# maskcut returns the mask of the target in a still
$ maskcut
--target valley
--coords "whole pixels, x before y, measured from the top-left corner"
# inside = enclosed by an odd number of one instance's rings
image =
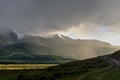
[[[19,70],[21,69],[17,70],[0,70],[0,79],[7,80],[109,80],[107,79],[112,80],[119,80],[120,78],[118,75],[120,75],[120,71],[119,73],[120,68],[119,63],[120,65],[120,51],[117,51],[113,53],[113,54],[101,56],[96,57],[83,60],[79,60],[66,63],[58,65],[52,66],[47,67],[43,69],[29,69]]]

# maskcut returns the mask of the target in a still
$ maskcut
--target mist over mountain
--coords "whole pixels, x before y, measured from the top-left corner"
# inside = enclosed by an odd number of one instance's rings
[[[18,36],[15,32],[11,31],[6,31],[8,32],[0,32],[0,46],[4,46],[10,44],[12,44],[18,42]]]
[[[120,0],[0,0],[0,64],[7,64],[18,64],[22,63],[27,64],[33,64],[29,67],[36,67],[36,70],[24,70],[29,72],[25,73],[25,76],[23,70],[17,70],[21,73],[16,72],[16,70],[10,71],[16,75],[14,75],[5,70],[5,72],[2,70],[0,73],[0,80],[3,80],[3,78],[7,78],[4,80],[14,80],[17,78],[16,80],[64,80],[63,77],[66,76],[65,80],[119,80],[120,80],[116,78],[119,77],[120,73],[118,68],[120,68],[120,60],[119,62],[120,54],[120,40]],[[58,69],[57,66],[52,71],[52,68],[48,69],[48,73],[47,75],[47,71],[41,70],[39,71],[35,64],[58,64]],[[119,74],[115,75],[114,71]],[[61,78],[53,78],[57,76]],[[37,73],[35,76],[33,72]],[[19,73],[18,77],[16,73]],[[112,73],[113,77],[110,77]],[[50,70],[52,73],[49,74]],[[106,74],[109,78],[107,79]],[[70,61],[70,65],[66,66],[68,65]],[[61,68],[60,71],[59,64]],[[64,69],[64,65],[66,65],[65,67]],[[73,77],[77,76],[77,78]],[[8,72],[10,75],[9,77]],[[63,74],[63,76],[60,75]]]
[[[56,35],[58,34],[51,36],[53,37],[44,38],[37,36],[32,36],[26,37],[21,40],[21,42],[26,42],[35,43],[41,45],[46,46],[52,49],[53,51],[54,52],[50,54],[55,55],[57,55],[67,57],[71,57],[79,59],[87,58],[96,56],[100,55],[104,55],[110,53],[111,53],[119,49],[119,47],[115,46],[112,45],[106,42],[101,41],[97,40],[86,40],[76,39],[72,39],[66,36],[60,35]]]
[[[109,54],[119,49],[119,47],[118,46],[114,46],[106,42],[101,41],[97,40],[90,40],[76,39],[72,39],[66,36],[59,34],[55,34],[49,37],[44,37],[28,35],[24,35],[24,37],[20,39],[19,39],[17,34],[14,32],[7,32],[9,33],[1,34],[0,38],[1,44],[0,46],[3,47],[0,50],[1,50],[0,55],[2,58],[4,54],[4,60],[6,56],[6,60],[9,53],[10,57],[9,59],[19,59],[18,58],[18,56],[21,56],[20,59],[22,59],[27,56],[29,59],[32,55],[32,57],[43,55],[62,56],[60,57],[68,58],[81,59],[93,57],[103,55]],[[14,58],[13,57],[14,55]],[[32,61],[32,58],[31,59]]]
[[[1,31],[3,32],[7,30],[15,30],[21,34],[27,34],[44,36],[48,36],[53,33],[62,33],[67,35],[71,35],[71,34],[80,39],[82,38],[85,39],[96,39],[106,41],[112,44],[116,45],[120,45],[120,36],[119,38],[120,31],[119,27],[120,13],[120,1],[118,0],[73,0],[51,0],[53,1],[47,0],[9,0],[11,1],[5,0],[0,0],[0,33]]]

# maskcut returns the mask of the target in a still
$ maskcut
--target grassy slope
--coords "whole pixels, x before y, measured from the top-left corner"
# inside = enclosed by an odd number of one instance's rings
[[[76,61],[65,64],[60,65],[58,66],[52,67],[45,69],[43,73],[41,74],[39,74],[36,76],[35,74],[31,75],[25,75],[28,77],[24,78],[23,79],[23,80],[27,80],[27,79],[29,80],[33,77],[36,77],[31,80],[37,79],[36,80],[42,79],[41,78],[42,74],[44,73],[44,74],[47,73],[46,77],[51,77],[51,75],[55,77],[53,78],[56,80],[118,80],[120,79],[119,75],[120,75],[119,69],[120,71],[119,67],[117,70],[116,67],[112,67],[111,64],[106,61],[102,60],[101,59],[100,57],[96,57],[96,58],[89,59],[80,61]],[[47,80],[51,80],[49,79],[44,79]],[[30,79],[28,79],[29,77]],[[112,76],[109,76],[110,75]]]
[[[70,80],[67,78],[71,78],[71,80],[75,78],[74,77],[78,78],[77,76],[85,74],[92,71],[95,71],[102,68],[102,69],[107,66],[109,65],[107,64],[106,64],[102,61],[99,59],[95,60],[97,59],[87,59],[89,60],[77,61],[65,64],[63,64],[59,66],[53,67],[48,68],[44,70],[36,70],[38,69],[34,70],[14,70],[8,71],[10,70],[4,71],[5,70],[1,71],[0,72],[0,80],[16,80],[17,76],[23,74],[28,78],[32,78],[36,76],[36,75],[39,76],[43,75],[44,74],[48,77],[52,75],[53,76],[57,79],[60,80],[58,79],[63,80]],[[21,79],[24,80],[30,80],[28,79]],[[38,80],[34,78],[34,79],[31,80]],[[97,65],[92,65],[95,64]],[[45,79],[48,80],[50,79]]]
[[[60,56],[50,55],[50,54],[54,52],[49,48],[49,47],[37,45],[38,44],[26,43],[16,43],[18,44],[14,44],[6,46],[2,48],[0,48],[0,63],[61,63],[66,62],[74,60],[69,58],[68,59],[66,58],[58,57]]]
[[[102,75],[100,72],[105,70],[105,68],[100,68],[102,69],[95,69],[91,70],[90,74],[88,73],[82,73],[81,75],[81,72],[77,73],[73,73],[68,75],[67,74],[60,78],[56,78],[56,80],[120,80],[120,75],[119,77],[120,73],[118,69],[118,71],[114,70],[111,71],[106,74],[107,75],[102,76],[103,72]],[[39,77],[41,73],[44,74],[42,72],[44,71],[38,70],[25,70],[21,71],[17,70],[18,71],[0,71],[0,80],[17,80],[18,75],[25,74],[26,75],[33,75],[38,74]],[[32,76],[28,76],[30,77]]]
[[[5,80],[5,78],[7,78],[6,80],[120,80],[120,75],[119,77],[120,73],[120,68],[116,68],[119,66],[113,66],[109,63],[108,62],[101,59],[101,57],[97,57],[95,58],[84,60],[71,62],[64,64],[63,64],[56,66],[50,67],[43,70],[35,69],[37,70],[24,70],[18,71],[20,70],[16,71],[0,71],[0,80]],[[118,52],[108,56],[110,57],[114,57],[116,56],[114,55],[119,56],[120,51],[118,51]],[[6,75],[8,76],[5,77],[5,75]],[[117,58],[119,59],[118,56]]]
[[[80,74],[80,71],[78,75],[77,73],[73,75],[69,75],[62,77],[64,78],[58,79],[61,80],[120,80],[120,75],[119,77],[120,73],[120,70],[119,72],[120,68],[120,67],[116,66],[112,66],[112,65],[107,63],[108,64],[101,67],[97,67],[101,65],[102,64],[99,65],[98,63],[101,63],[102,62],[98,62],[96,63],[98,64],[95,63],[90,65],[93,67],[91,68],[89,66],[88,71],[89,72]],[[120,60],[120,51],[115,52],[114,54],[108,55],[109,57],[114,58],[117,60]],[[85,60],[85,62],[83,61],[84,63],[87,62],[88,62],[90,61]],[[106,64],[107,60],[105,63],[105,61],[103,62],[102,63],[103,64]],[[98,58],[94,58],[96,59],[95,61],[100,59]],[[90,62],[92,62],[94,62],[94,59],[93,60],[93,61],[92,60],[92,58]],[[73,62],[73,64],[78,64],[75,62]],[[67,64],[70,66],[71,64],[72,63]],[[87,63],[87,67],[89,64],[90,63]],[[94,67],[96,64],[98,66]],[[81,64],[80,61],[79,64]],[[92,65],[95,65],[93,66]]]
[[[23,80],[39,80],[40,76],[44,76],[44,75],[48,77],[54,76],[55,80],[73,80],[81,78],[78,76],[83,76],[89,73],[89,72],[93,72],[100,71],[108,67],[110,65],[108,64],[97,58],[98,59],[94,58],[93,59],[89,59],[81,61],[69,62],[71,63],[64,64],[57,66],[48,68],[42,71],[43,70],[40,70],[36,71],[38,70],[33,70],[32,74],[26,73],[27,72],[21,73],[18,71],[20,74],[24,74],[25,76],[26,77],[21,79]],[[43,79],[46,80],[52,80],[50,79]],[[16,76],[17,75],[13,76],[16,77]]]

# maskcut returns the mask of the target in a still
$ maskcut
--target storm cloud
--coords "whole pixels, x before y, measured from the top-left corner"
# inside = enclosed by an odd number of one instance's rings
[[[98,29],[101,27],[108,27],[112,32],[119,33],[120,29],[119,30],[120,20],[120,0],[0,0],[0,30],[3,31],[3,29],[11,29],[15,30],[20,33],[29,34],[36,34],[45,35],[50,33],[53,32],[59,31],[66,30],[72,27],[73,26],[77,27],[78,26],[81,24],[87,25],[83,27],[89,28],[91,24],[93,25],[92,28],[97,27]]]

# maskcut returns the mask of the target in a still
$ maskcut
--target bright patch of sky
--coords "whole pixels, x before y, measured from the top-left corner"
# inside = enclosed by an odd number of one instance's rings
[[[88,25],[81,24],[78,26],[72,26],[71,28],[64,31],[60,31],[52,33],[53,34],[57,34],[55,33],[60,34],[71,37],[73,39],[95,39],[107,42],[113,45],[120,45],[120,36],[116,33],[113,32],[111,28],[110,30],[110,27],[104,26],[99,27],[95,25],[90,24],[88,28]]]

